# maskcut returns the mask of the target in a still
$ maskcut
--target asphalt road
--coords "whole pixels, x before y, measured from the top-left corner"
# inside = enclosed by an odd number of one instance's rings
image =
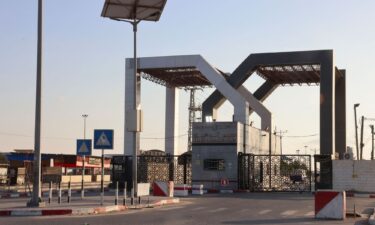
[[[150,209],[136,210],[132,210],[122,213],[117,213],[84,217],[61,216],[59,217],[12,217],[0,218],[0,225],[32,224],[35,225],[104,225],[143,224],[173,224],[177,225],[188,224],[198,225],[203,224],[256,224],[260,225],[269,224],[355,224],[365,224],[362,219],[358,219],[351,218],[344,221],[327,221],[314,219],[314,203],[312,194],[280,193],[242,193],[244,194],[207,195],[200,197],[196,197],[182,198],[182,203],[174,205]],[[373,202],[369,201],[364,204],[374,207]]]

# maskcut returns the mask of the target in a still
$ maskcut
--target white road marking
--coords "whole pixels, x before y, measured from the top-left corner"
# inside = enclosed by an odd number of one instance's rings
[[[258,214],[263,215],[268,213],[272,211],[273,210],[268,210],[270,209],[266,210],[263,210],[259,212],[258,213]]]
[[[176,206],[178,207],[173,207],[159,208],[160,211],[165,211],[178,209],[185,208],[182,206]]]
[[[303,216],[311,217],[309,216],[314,216],[315,214],[315,212],[313,211],[311,211],[307,213]]]
[[[196,211],[201,210],[207,208],[205,207],[198,207],[190,210],[192,211]]]
[[[279,215],[285,216],[289,216],[293,215],[298,211],[294,210],[288,210],[283,212]]]
[[[228,209],[229,208],[218,208],[216,209],[207,211],[211,213],[212,213],[224,211]]]

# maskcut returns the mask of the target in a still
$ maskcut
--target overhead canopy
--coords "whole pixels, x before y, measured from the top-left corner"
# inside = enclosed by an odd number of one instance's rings
[[[116,19],[131,19],[153,21],[157,21],[159,20],[167,0],[105,0],[105,1],[101,16]]]
[[[309,84],[313,83],[318,84],[320,81],[320,64],[313,64],[311,65],[275,65],[259,66],[257,69],[257,74],[264,78],[265,80],[269,80],[276,84],[282,84],[280,85],[291,84],[300,84],[305,83]]]
[[[162,85],[170,87],[176,87],[180,88],[185,87],[201,86],[202,87],[207,86],[211,86],[211,84],[205,76],[198,70],[194,67],[181,67],[179,68],[155,68],[139,69],[139,72],[141,72],[143,78]]]

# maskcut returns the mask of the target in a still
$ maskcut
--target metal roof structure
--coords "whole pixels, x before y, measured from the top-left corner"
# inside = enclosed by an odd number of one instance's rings
[[[320,64],[291,64],[287,65],[272,65],[260,66],[256,69],[256,73],[262,78],[271,82],[275,84],[286,85],[291,85],[298,84],[300,85],[305,84],[309,85],[314,84],[319,85],[320,81]],[[339,70],[336,67],[335,70],[339,77],[343,76]]]
[[[256,71],[258,75],[265,79],[265,80],[269,80],[276,84],[280,84],[282,85],[289,84],[291,85],[296,84],[300,84],[304,83],[311,84],[311,83],[318,84],[320,81],[320,65],[314,64],[312,65],[281,65],[259,66]]]
[[[206,77],[195,67],[182,67],[180,68],[155,68],[139,69],[138,72],[141,72],[142,78],[164,86],[181,88],[188,87],[196,87],[194,86],[205,87],[212,85]]]

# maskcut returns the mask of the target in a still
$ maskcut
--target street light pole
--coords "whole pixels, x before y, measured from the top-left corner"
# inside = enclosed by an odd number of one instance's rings
[[[372,138],[372,147],[371,156],[371,160],[374,160],[374,125],[370,125]]]
[[[363,149],[364,145],[363,141],[363,137],[364,121],[364,116],[362,116],[361,119],[361,136],[360,151],[360,160],[364,159],[363,158]]]
[[[356,104],[354,104],[354,111],[355,127],[355,134],[356,146],[356,150],[357,160],[359,160],[359,154],[358,139],[358,132],[357,117],[356,109],[360,104],[358,103]]]
[[[81,199],[83,199],[85,194],[84,188],[84,184],[85,168],[85,155],[83,155],[82,169],[82,173],[81,188]],[[86,139],[86,120],[88,116],[88,114],[83,114],[82,116],[84,120],[84,128],[83,137],[85,141]]]
[[[36,92],[36,99],[35,122],[34,147],[33,175],[33,191],[31,200],[27,204],[28,207],[39,207],[44,205],[41,199],[41,156],[40,145],[41,137],[41,112],[42,80],[42,30],[43,26],[42,22],[43,6],[43,0],[38,0],[38,22],[37,45],[37,69]]]

